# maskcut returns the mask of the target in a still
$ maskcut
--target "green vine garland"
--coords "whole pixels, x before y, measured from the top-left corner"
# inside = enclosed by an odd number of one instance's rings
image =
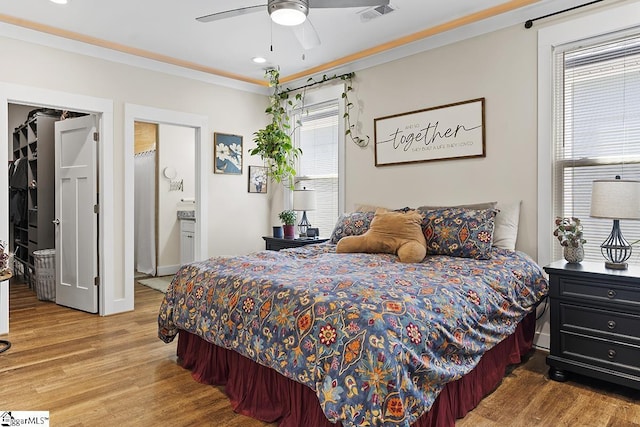
[[[323,75],[319,81],[312,77],[307,80],[307,84],[301,87],[284,89],[283,92],[287,94],[292,92],[296,92],[296,98],[298,101],[303,100],[307,88],[317,85],[326,83],[330,81],[339,79],[345,82],[345,89],[341,96],[345,103],[345,111],[343,115],[346,124],[345,135],[350,138],[352,142],[362,148],[368,146],[370,139],[368,135],[364,135],[365,138],[355,135],[356,125],[351,123],[351,118],[350,111],[356,106],[349,100],[349,94],[354,91],[353,86],[353,80],[355,76],[354,72],[337,75],[336,73],[332,76]]]
[[[293,188],[296,171],[294,167],[297,159],[302,154],[302,150],[294,145],[291,136],[295,129],[291,129],[289,112],[304,108],[304,100],[307,88],[334,80],[339,79],[345,83],[345,88],[342,94],[342,98],[345,103],[345,112],[343,116],[346,125],[345,136],[349,137],[353,143],[363,148],[369,144],[369,136],[361,137],[355,135],[355,124],[351,123],[350,111],[355,105],[349,100],[349,95],[353,90],[354,72],[330,76],[325,75],[319,80],[309,78],[306,85],[296,88],[282,88],[279,81],[280,74],[278,69],[268,69],[265,73],[273,92],[269,99],[269,104],[264,112],[271,117],[271,121],[266,127],[255,132],[254,137],[255,147],[248,152],[252,155],[259,155],[265,163],[270,178],[277,183],[286,182],[289,188]],[[302,125],[300,121],[296,121],[295,127]],[[296,93],[292,98],[291,93]]]

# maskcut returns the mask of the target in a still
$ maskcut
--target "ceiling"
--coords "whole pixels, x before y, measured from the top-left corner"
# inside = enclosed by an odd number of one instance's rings
[[[106,57],[119,54],[118,60],[127,62],[122,58],[144,59],[148,67],[169,65],[174,71],[180,69],[238,84],[261,87],[265,84],[264,68],[279,67],[283,81],[295,81],[307,76],[332,72],[354,71],[455,41],[591,2],[583,0],[392,0],[390,5],[397,10],[363,23],[361,15],[371,8],[311,8],[308,17],[318,33],[321,45],[310,49],[304,49],[290,28],[272,24],[267,10],[208,23],[196,22],[196,17],[234,8],[266,4],[266,0],[231,0],[223,1],[185,0],[69,0],[68,5],[58,5],[46,0],[0,0],[0,35],[32,41],[66,49],[86,52],[89,45],[92,55]],[[255,64],[251,59],[258,55],[268,60],[263,64]]]

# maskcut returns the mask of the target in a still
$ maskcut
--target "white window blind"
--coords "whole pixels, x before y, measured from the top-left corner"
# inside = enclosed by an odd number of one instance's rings
[[[603,261],[599,246],[610,233],[614,221],[589,217],[592,181],[599,179],[612,179],[619,175],[624,179],[640,180],[640,37],[636,36],[602,43],[593,42],[588,46],[561,48],[555,54],[554,99],[554,216],[579,217],[584,227],[586,260]],[[640,239],[640,221],[621,221],[621,231],[630,242]],[[562,259],[562,247],[554,240],[554,259]],[[629,263],[640,264],[640,248],[636,247]]]
[[[304,113],[300,115],[299,120],[301,124],[298,135],[298,145],[302,150],[297,170],[296,187],[300,189],[305,187],[316,191],[316,210],[307,212],[307,216],[312,227],[318,227],[322,237],[328,237],[334,226],[338,216],[339,178],[338,155],[338,130],[339,110],[337,101],[313,106],[306,108]]]

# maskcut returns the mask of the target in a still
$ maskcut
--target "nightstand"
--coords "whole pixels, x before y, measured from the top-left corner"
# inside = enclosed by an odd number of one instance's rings
[[[640,390],[640,267],[630,266],[628,270],[612,270],[604,268],[604,263],[584,262],[573,265],[560,260],[544,268],[550,278],[550,321],[551,347],[546,362],[550,366],[549,377],[557,381],[566,381],[568,371]]]
[[[312,239],[308,238],[290,239],[278,238],[263,236],[265,243],[266,249],[269,250],[278,251],[282,249],[299,247],[304,246],[311,244],[321,243],[325,242],[329,240],[328,238],[320,238]]]

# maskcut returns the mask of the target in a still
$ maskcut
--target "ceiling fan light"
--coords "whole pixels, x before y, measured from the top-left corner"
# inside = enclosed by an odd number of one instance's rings
[[[308,11],[308,7],[305,1],[279,1],[271,0],[268,5],[269,13],[273,22],[280,25],[289,26],[293,26],[301,24],[305,21]]]

